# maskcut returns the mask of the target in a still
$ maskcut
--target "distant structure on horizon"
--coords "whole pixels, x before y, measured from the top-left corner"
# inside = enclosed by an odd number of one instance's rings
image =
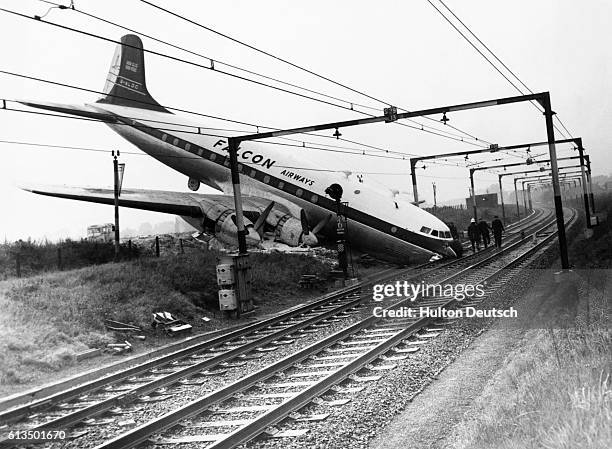
[[[482,208],[496,208],[498,205],[498,193],[490,193],[492,194],[486,193],[488,194],[477,194],[475,197],[477,207]],[[472,197],[465,198],[467,208],[471,208],[473,205],[473,201]]]
[[[114,225],[111,223],[104,223],[106,224],[93,225],[87,226],[87,240],[92,241],[105,242],[112,241],[114,236]]]

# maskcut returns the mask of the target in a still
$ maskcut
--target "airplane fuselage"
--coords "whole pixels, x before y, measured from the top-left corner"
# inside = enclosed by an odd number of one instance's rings
[[[267,198],[287,207],[294,216],[298,216],[302,207],[314,222],[324,219],[328,214],[336,212],[336,203],[325,194],[325,189],[335,183],[343,187],[342,201],[348,202],[348,239],[352,248],[372,255],[405,263],[437,253],[446,256],[456,256],[449,245],[452,241],[448,227],[442,221],[411,203],[394,197],[392,193],[350,173],[317,171],[316,165],[298,156],[300,149],[263,142],[251,141],[241,143],[238,154],[242,194]],[[232,193],[227,146],[227,136],[221,136],[219,131],[211,131],[185,117],[143,109],[106,104],[96,104],[87,106],[103,113],[110,112],[119,120],[118,124],[108,124],[113,130],[145,152],[161,162],[193,179],[228,194]],[[324,227],[323,234],[333,235],[336,226],[334,218]],[[199,224],[193,220],[189,220],[192,225]]]

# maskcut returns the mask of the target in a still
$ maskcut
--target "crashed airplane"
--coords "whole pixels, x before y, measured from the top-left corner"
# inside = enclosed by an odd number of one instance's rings
[[[433,256],[456,257],[457,242],[453,241],[449,229],[442,221],[413,204],[398,197],[392,192],[351,173],[311,171],[303,167],[310,165],[295,153],[261,142],[243,142],[238,152],[248,246],[260,246],[263,240],[271,240],[291,246],[314,246],[325,240],[333,241],[336,235],[336,201],[326,195],[326,189],[333,184],[341,185],[343,193],[342,200],[347,202],[348,232],[347,239],[352,249],[381,259],[404,264]],[[143,45],[139,37],[131,34],[123,36],[115,52],[104,90],[105,96],[92,104],[79,105],[33,102],[21,102],[28,106],[103,121],[114,131],[146,153],[187,177],[189,193],[132,189],[123,189],[119,201],[120,206],[179,215],[199,231],[230,245],[236,245],[237,235],[226,138],[200,133],[204,126],[187,117],[174,114],[161,105],[150,95],[146,86]],[[113,190],[80,187],[52,186],[30,187],[24,189],[38,194],[104,204],[114,204]],[[218,190],[220,194],[195,194],[202,183]]]

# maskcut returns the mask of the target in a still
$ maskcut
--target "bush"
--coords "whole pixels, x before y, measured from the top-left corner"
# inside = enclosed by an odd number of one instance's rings
[[[97,265],[114,261],[114,244],[110,242],[97,242],[85,240],[76,241],[69,239],[55,243],[44,241],[33,241],[29,239],[25,241],[21,240],[13,243],[6,242],[0,246],[0,279],[5,279],[17,276],[16,267],[18,258],[20,267],[21,276],[26,277],[45,272],[61,269],[73,269],[93,265]],[[135,244],[129,251],[127,244],[121,244],[120,249],[120,260],[127,260],[133,257],[138,257],[140,250]]]

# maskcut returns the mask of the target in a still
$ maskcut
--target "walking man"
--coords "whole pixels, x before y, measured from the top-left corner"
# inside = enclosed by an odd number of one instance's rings
[[[482,218],[478,224],[478,226],[479,230],[482,237],[485,249],[487,248],[490,242],[490,228],[487,222],[483,219]]]
[[[480,231],[475,219],[473,217],[467,230],[468,236],[470,240],[472,247],[473,252],[479,251],[480,239]]]
[[[451,222],[448,224],[449,230],[453,239],[458,239],[458,232],[454,222]]]
[[[503,231],[504,233],[504,227],[502,222],[497,215],[496,215],[493,220],[491,226],[494,237],[495,243],[496,248],[501,248],[502,236]]]

